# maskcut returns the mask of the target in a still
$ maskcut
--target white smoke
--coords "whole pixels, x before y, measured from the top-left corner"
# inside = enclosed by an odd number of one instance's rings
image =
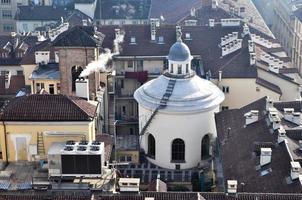
[[[81,72],[80,77],[84,77],[88,76],[94,72],[99,72],[99,71],[103,72],[107,72],[108,70],[107,66],[108,62],[112,59],[112,57],[119,54],[120,52],[120,45],[124,40],[124,34],[119,34],[113,42],[113,52],[111,52],[111,50],[106,48],[104,53],[103,53],[99,55],[99,59],[88,64],[85,69]]]

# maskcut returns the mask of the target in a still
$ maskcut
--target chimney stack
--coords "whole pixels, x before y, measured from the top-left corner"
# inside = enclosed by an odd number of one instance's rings
[[[257,110],[252,110],[249,112],[244,114],[245,118],[246,118],[246,122],[245,125],[248,125],[253,123],[257,121],[258,121],[259,111]]]
[[[232,194],[236,194],[237,192],[237,187],[238,183],[237,180],[227,180],[227,193]]]
[[[156,19],[152,19],[154,18],[150,19],[150,23],[151,29],[150,28],[151,32],[151,41],[154,42],[156,41]]]
[[[291,179],[294,180],[299,178],[299,174],[300,174],[301,167],[299,162],[296,162],[292,161],[291,164],[291,171],[290,176],[291,174]]]
[[[286,132],[284,128],[282,127],[284,126],[280,126],[280,129],[278,129],[278,139],[277,139],[279,144],[283,142],[285,140],[286,136]]]
[[[270,163],[271,161],[272,149],[270,148],[261,148],[260,162],[260,166],[264,166]]]

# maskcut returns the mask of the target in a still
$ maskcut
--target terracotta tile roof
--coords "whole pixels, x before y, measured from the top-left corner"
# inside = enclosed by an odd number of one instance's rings
[[[95,117],[96,107],[81,98],[61,95],[35,94],[33,95],[17,97],[9,101],[4,107],[3,115],[0,118],[6,121],[90,121]]]
[[[264,113],[266,102],[265,98],[262,98],[242,108],[238,109],[223,111],[215,115],[216,120],[217,132],[223,168],[224,180],[236,180],[240,183],[244,183],[244,187],[240,189],[246,192],[271,193],[301,193],[301,184],[297,180],[290,184],[287,184],[286,179],[290,174],[290,156],[284,143],[279,144],[278,146],[274,145],[277,140],[277,134],[270,134],[270,128],[267,124],[266,116]],[[258,153],[261,145],[267,146],[270,142],[272,147],[272,161],[266,168],[262,167],[260,170],[256,170],[256,166],[259,166],[260,158]],[[244,114],[251,110],[259,110],[259,120],[252,124],[245,126],[245,119]],[[271,167],[273,171],[261,177],[260,172]]]

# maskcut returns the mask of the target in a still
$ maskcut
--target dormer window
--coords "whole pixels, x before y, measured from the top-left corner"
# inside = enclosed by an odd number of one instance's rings
[[[163,36],[159,36],[158,40],[158,44],[164,44],[164,37]]]
[[[136,38],[135,37],[131,37],[130,40],[130,44],[136,44]]]
[[[191,39],[191,34],[190,33],[186,33],[185,36],[185,40],[191,40],[192,38]]]

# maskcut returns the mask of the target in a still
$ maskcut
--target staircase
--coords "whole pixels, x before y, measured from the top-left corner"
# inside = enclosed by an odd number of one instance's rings
[[[37,154],[41,156],[45,156],[45,152],[44,141],[43,133],[42,132],[38,132],[37,135]]]
[[[140,135],[142,135],[144,134],[151,123],[153,119],[158,112],[159,109],[164,109],[167,105],[167,103],[172,94],[176,83],[176,79],[170,79],[168,83],[168,85],[166,89],[165,93],[161,99],[160,104],[153,112],[148,120],[145,124],[140,133]]]

